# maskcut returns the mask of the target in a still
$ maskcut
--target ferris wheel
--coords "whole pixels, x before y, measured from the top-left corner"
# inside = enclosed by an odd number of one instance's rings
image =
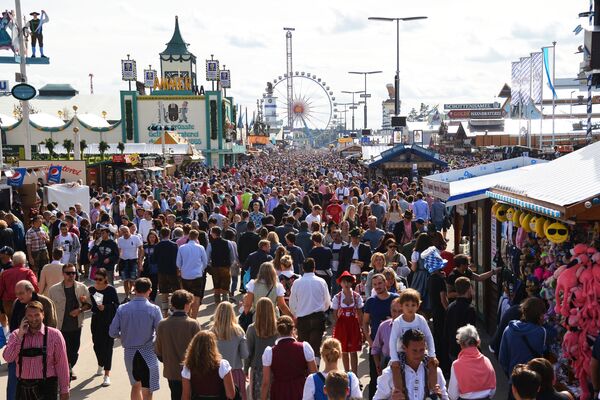
[[[284,126],[290,129],[288,120],[293,122],[290,131],[296,129],[325,130],[331,126],[333,120],[338,117],[334,114],[334,106],[335,98],[334,93],[324,80],[312,73],[295,71],[291,77],[292,98],[288,99],[288,73],[277,77],[267,83],[266,93],[262,95],[266,103],[265,114],[267,120],[271,120],[269,124],[272,128]],[[291,112],[291,120],[287,117]]]

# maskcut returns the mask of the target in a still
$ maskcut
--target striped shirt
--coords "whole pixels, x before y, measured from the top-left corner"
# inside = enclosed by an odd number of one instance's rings
[[[58,377],[59,390],[61,394],[69,393],[69,366],[67,358],[65,342],[62,335],[58,329],[46,327],[43,323],[40,330],[34,334],[26,333],[24,337],[23,348],[42,348],[44,331],[48,335],[47,340],[47,368],[46,377]],[[10,334],[7,345],[3,353],[4,359],[8,362],[16,362],[17,377],[24,379],[43,379],[43,358],[41,355],[36,357],[23,357],[22,376],[19,361],[19,353],[21,349],[21,344],[23,340],[18,336],[19,328]]]
[[[47,248],[46,243],[47,235],[40,229],[36,229],[32,227],[27,232],[25,237],[26,241],[27,248],[34,252],[48,249]]]

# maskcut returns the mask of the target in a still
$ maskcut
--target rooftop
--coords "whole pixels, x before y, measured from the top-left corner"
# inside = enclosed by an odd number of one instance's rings
[[[183,39],[180,32],[178,21],[178,17],[176,15],[175,20],[175,27],[173,35],[171,39],[167,44],[166,49],[159,55],[179,55],[190,54],[187,48],[188,44]]]

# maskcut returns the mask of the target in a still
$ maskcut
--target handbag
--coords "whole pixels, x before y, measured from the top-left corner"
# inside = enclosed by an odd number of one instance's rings
[[[244,271],[242,283],[243,283],[244,288],[246,288],[246,286],[249,282],[251,279],[250,272],[250,268],[248,268],[248,269]]]

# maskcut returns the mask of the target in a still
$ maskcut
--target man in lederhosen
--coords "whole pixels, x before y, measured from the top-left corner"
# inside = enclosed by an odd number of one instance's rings
[[[64,339],[57,329],[44,325],[43,321],[44,317],[43,305],[37,301],[32,301],[26,305],[25,316],[17,330],[13,331],[9,337],[7,346],[2,354],[7,362],[16,362],[18,380],[17,385],[17,398],[24,400],[34,399],[39,400],[55,400],[60,392],[60,400],[69,399],[69,367]]]
[[[28,23],[30,31],[32,43],[32,58],[36,58],[36,46],[39,41],[40,54],[42,58],[47,58],[44,54],[43,45],[43,27],[44,23],[48,22],[49,18],[44,10],[42,10],[41,15],[41,20],[39,17],[41,13],[35,12],[29,13],[33,17]]]

